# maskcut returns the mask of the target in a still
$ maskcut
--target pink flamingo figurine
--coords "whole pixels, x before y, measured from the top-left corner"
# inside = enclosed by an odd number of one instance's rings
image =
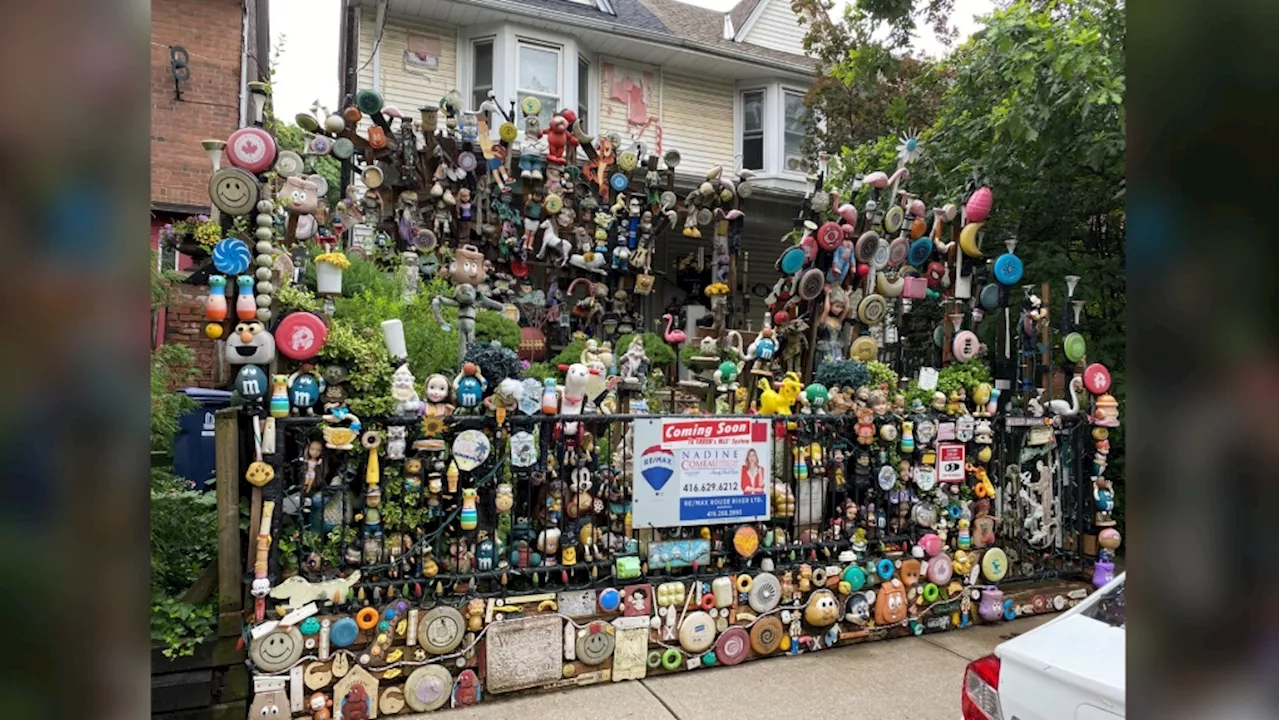
[[[678,346],[686,341],[687,337],[684,331],[677,329],[673,330],[672,327],[674,320],[672,314],[668,313],[661,316],[668,322],[664,334],[664,339],[667,343]]]

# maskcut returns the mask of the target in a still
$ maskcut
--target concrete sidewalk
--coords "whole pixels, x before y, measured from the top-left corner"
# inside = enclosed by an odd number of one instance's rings
[[[608,718],[612,720],[744,720],[748,718],[818,716],[838,709],[844,717],[870,717],[884,720],[958,717],[963,671],[968,662],[986,654],[1007,637],[1030,630],[1057,616],[1051,613],[1008,622],[910,638],[903,638],[751,662],[730,668],[719,667],[634,681],[602,684],[551,693],[508,696],[469,708],[451,711],[448,717],[460,720],[563,720],[567,718]],[[434,715],[404,716],[426,719]]]

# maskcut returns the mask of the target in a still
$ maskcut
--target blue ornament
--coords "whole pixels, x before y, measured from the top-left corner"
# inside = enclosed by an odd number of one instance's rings
[[[314,375],[310,373],[298,373],[291,379],[289,390],[289,400],[291,405],[298,410],[307,410],[313,408],[319,400],[323,389],[322,382]]]
[[[249,268],[252,257],[250,249],[246,243],[236,238],[227,238],[218,242],[214,247],[212,255],[215,267],[221,272],[230,275],[237,275],[244,272]]]
[[[473,408],[479,406],[482,399],[484,388],[481,382],[473,376],[465,376],[459,380],[456,391],[457,401],[459,406],[465,408]]]
[[[1003,285],[1011,286],[1019,282],[1023,275],[1023,263],[1017,256],[1011,253],[1006,253],[999,256],[994,262],[993,271],[996,280]]]
[[[267,375],[258,365],[245,365],[239,370],[234,381],[233,386],[247,402],[261,402],[266,396],[270,388]]]

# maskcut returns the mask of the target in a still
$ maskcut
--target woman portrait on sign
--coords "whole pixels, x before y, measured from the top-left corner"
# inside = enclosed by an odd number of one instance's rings
[[[741,469],[741,489],[744,494],[764,494],[763,479],[763,469],[760,465],[758,455],[755,449],[750,449],[747,454],[745,462]]]

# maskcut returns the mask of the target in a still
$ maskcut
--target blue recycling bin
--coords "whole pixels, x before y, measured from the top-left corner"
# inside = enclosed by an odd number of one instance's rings
[[[214,416],[218,410],[229,406],[231,391],[191,387],[180,390],[199,404],[196,408],[184,414],[179,421],[179,429],[174,441],[173,458],[173,469],[175,474],[193,482],[196,490],[207,490],[209,481],[215,474]]]

